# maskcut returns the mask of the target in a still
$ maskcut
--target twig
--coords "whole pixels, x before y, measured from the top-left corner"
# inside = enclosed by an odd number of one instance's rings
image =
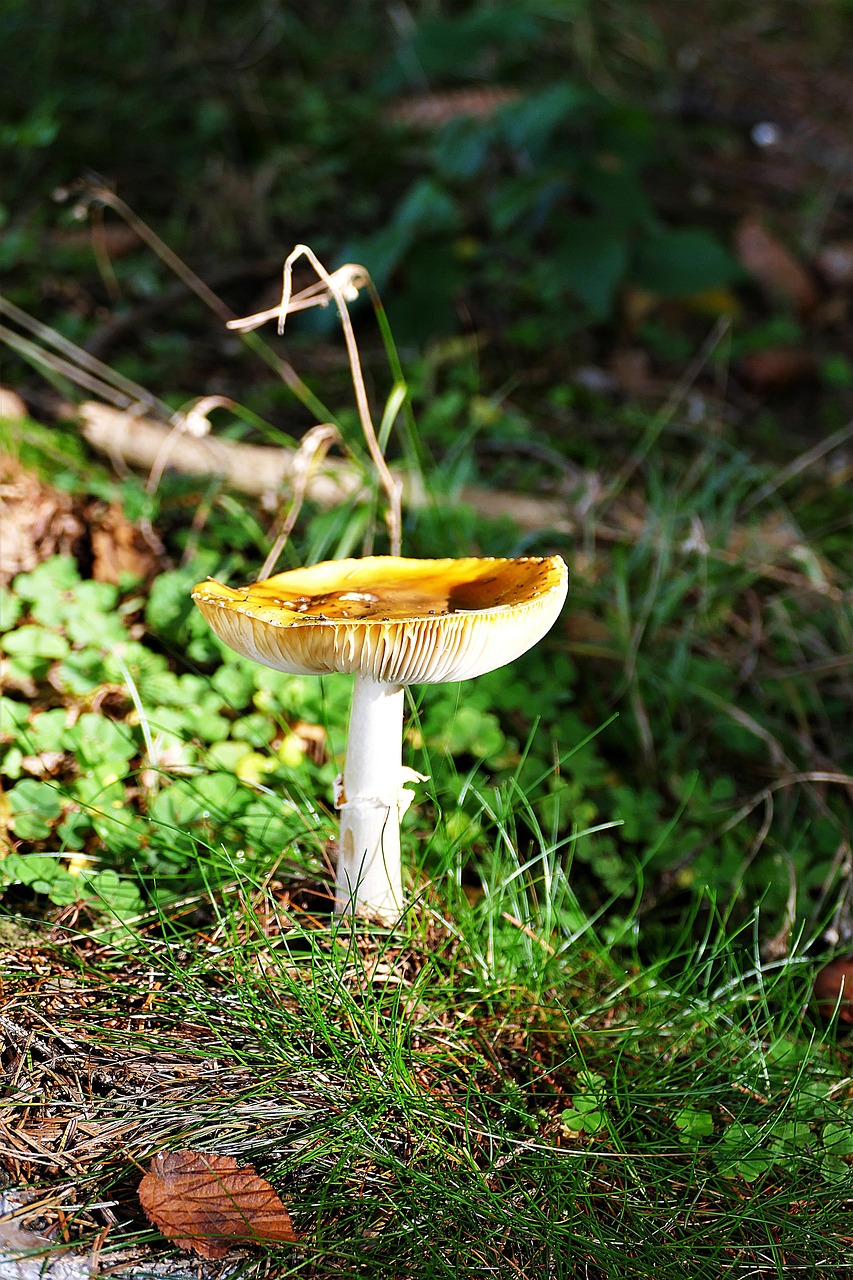
[[[222,476],[226,482],[242,492],[258,497],[293,485],[295,450],[236,442],[211,436],[200,440],[181,435],[169,455],[169,466],[178,472]],[[462,486],[457,500],[487,519],[499,514],[510,519],[523,531],[550,535],[577,536],[589,521],[589,504],[584,496],[574,501],[477,486]],[[93,449],[145,470],[150,470],[170,428],[132,412],[122,412],[93,400],[79,406],[83,436]],[[848,597],[844,589],[828,582],[811,580],[805,573],[746,557],[740,549],[709,548],[707,557],[721,563],[737,566],[759,579],[768,580],[795,591],[842,604]],[[368,492],[364,474],[352,461],[326,458],[321,468],[310,474],[304,498],[326,509]],[[618,508],[614,509],[612,523],[594,522],[596,542],[635,545],[639,536],[635,518],[620,526]],[[424,509],[432,500],[415,478],[401,475],[402,501],[411,509]],[[648,530],[649,541],[656,546],[657,538]]]
[[[259,496],[294,486],[296,450],[242,443],[210,436],[198,440],[185,434],[176,437],[169,458],[170,467],[182,473],[222,476],[227,483],[244,493]],[[149,471],[170,431],[168,427],[129,412],[125,413],[94,401],[80,405],[81,433],[93,449]],[[526,531],[567,535],[576,531],[576,520],[567,501],[467,485],[459,492],[459,501],[488,519],[498,512]],[[327,510],[368,492],[363,472],[351,461],[325,457],[321,468],[311,470],[306,483],[304,498]],[[415,478],[399,476],[403,500],[411,509],[422,509],[432,502]],[[603,536],[615,541],[628,535],[617,530],[605,530]]]
[[[173,439],[168,460],[170,468],[183,473],[220,475],[242,492],[257,496],[275,491],[293,484],[296,452],[278,447],[244,444],[211,436],[197,438],[184,432]],[[129,412],[122,412],[96,402],[87,402],[80,407],[83,437],[99,452],[117,455],[131,465],[150,471],[170,434],[170,428]],[[364,477],[352,463],[327,458],[322,469],[310,475],[304,496],[325,508],[339,505],[366,489]]]
[[[84,198],[94,204],[110,207],[187,286],[211,310],[225,323],[235,315],[203,280],[185,263],[169,247],[124,201],[102,183],[92,182],[86,184],[83,191]]]
[[[177,438],[185,433],[196,440],[206,437],[210,431],[209,413],[215,408],[237,409],[235,402],[226,397],[216,395],[196,398],[188,412],[175,415],[172,428],[165,437],[160,450],[151,468],[146,487],[147,492],[151,494],[155,493]]]

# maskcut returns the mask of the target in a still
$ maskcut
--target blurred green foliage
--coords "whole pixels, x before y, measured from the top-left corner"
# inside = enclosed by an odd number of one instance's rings
[[[140,8],[73,0],[36,11],[21,0],[8,0],[0,14],[0,43],[8,55],[0,90],[0,161],[5,169],[3,266],[22,279],[27,267],[44,260],[44,228],[74,221],[74,202],[57,211],[50,194],[95,171],[197,266],[259,251],[280,257],[305,238],[327,259],[364,261],[385,294],[398,339],[424,339],[455,327],[458,304],[527,345],[562,338],[581,325],[608,320],[626,283],[672,298],[728,283],[738,274],[734,262],[708,229],[671,226],[654,196],[665,168],[670,184],[679,164],[666,123],[649,105],[664,82],[658,40],[640,5],[555,4],[537,0],[445,6],[418,3],[390,18],[383,7],[363,3],[346,11],[319,1],[302,7],[228,2],[208,7],[153,0]],[[157,289],[157,271],[138,254],[113,266],[124,290],[143,298]],[[53,237],[48,257],[61,269],[76,252]],[[454,106],[440,95],[459,90],[469,93]],[[419,102],[423,122],[410,122]],[[430,124],[430,94],[438,104]]]

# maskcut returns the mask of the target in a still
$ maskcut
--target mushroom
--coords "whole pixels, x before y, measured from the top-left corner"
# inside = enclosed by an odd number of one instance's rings
[[[275,575],[260,582],[236,589],[209,580],[193,589],[193,599],[219,638],[240,654],[279,670],[295,674],[355,673],[355,683],[343,776],[336,783],[336,804],[341,814],[335,909],[339,911],[361,908],[388,922],[403,911],[399,823],[413,796],[407,784],[422,777],[401,767],[404,686],[466,680],[508,664],[539,641],[555,622],[566,598],[569,574],[561,557],[508,559],[488,558],[425,560],[386,556],[325,562]]]

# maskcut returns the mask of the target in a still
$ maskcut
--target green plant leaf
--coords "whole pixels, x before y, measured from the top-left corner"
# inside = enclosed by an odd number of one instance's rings
[[[448,122],[440,132],[434,146],[434,160],[438,174],[451,181],[469,180],[475,177],[485,166],[494,138],[494,131],[480,121],[465,117]]]
[[[536,39],[541,29],[540,22],[527,6],[503,4],[494,9],[476,8],[467,13],[450,16],[426,16],[417,24],[410,38],[410,57],[416,57],[422,76],[439,77],[463,71],[470,77],[472,64],[491,49],[512,50],[514,55]]]
[[[252,746],[247,742],[229,740],[213,743],[205,757],[214,765],[230,774],[236,773],[241,761],[251,754]]]
[[[667,229],[647,235],[636,246],[633,261],[632,277],[636,284],[652,293],[665,297],[681,297],[729,284],[740,278],[742,271],[739,265],[715,238],[706,232],[692,229]]]
[[[560,241],[553,254],[552,263],[555,278],[581,301],[595,320],[604,320],[611,311],[617,291],[625,278],[629,263],[629,249],[627,237],[621,229],[610,227],[601,219],[577,217],[568,217],[561,220],[559,226]]]
[[[685,1107],[674,1114],[674,1124],[680,1132],[681,1140],[690,1143],[699,1143],[704,1138],[713,1134],[714,1128],[712,1113],[691,1107]]]
[[[55,670],[54,679],[62,688],[73,695],[84,696],[92,692],[109,679],[105,663],[105,655],[98,648],[86,648],[70,652]]]
[[[80,764],[87,769],[114,762],[117,766],[118,772],[123,773],[125,764],[137,754],[138,748],[128,728],[96,713],[87,712],[80,716],[74,725],[67,729],[64,736],[65,749],[74,752]]]
[[[568,118],[574,117],[585,111],[589,112],[596,98],[589,90],[567,78],[552,86],[524,96],[517,101],[503,106],[498,114],[498,125],[508,144],[515,149],[523,149],[535,156],[547,146],[556,127]]]
[[[606,1127],[606,1115],[595,1106],[590,1109],[586,1109],[575,1104],[574,1110],[563,1110],[561,1117],[561,1125],[569,1131],[582,1132],[592,1135]]]
[[[22,726],[26,725],[29,715],[29,707],[26,703],[11,698],[5,695],[0,695],[0,737],[11,738],[17,735]]]
[[[60,751],[64,749],[63,742],[68,717],[65,708],[56,708],[51,710],[39,713],[32,717],[26,739],[27,746],[35,753]]]
[[[853,1120],[846,1122],[829,1122],[823,1127],[822,1140],[825,1150],[836,1158],[853,1157]]]
[[[23,605],[20,599],[7,588],[0,585],[0,631],[7,631],[13,628],[23,612]]]
[[[18,747],[11,747],[2,757],[0,764],[0,772],[5,776],[14,780],[20,778],[23,768],[24,754]]]
[[[70,557],[58,556],[46,559],[30,572],[17,575],[13,583],[14,592],[23,599],[32,602],[42,601],[59,596],[62,592],[79,584],[81,580],[76,564]]]
[[[569,1131],[582,1131],[588,1134],[595,1134],[607,1126],[607,1117],[604,1108],[608,1093],[607,1080],[601,1074],[583,1069],[578,1072],[576,1079],[577,1091],[571,1096],[572,1108],[562,1112],[561,1124]]]
[[[411,241],[416,236],[429,236],[456,231],[459,220],[459,214],[455,202],[442,185],[427,177],[418,181],[408,190],[395,211],[393,222],[394,227]]]
[[[0,640],[0,648],[28,666],[34,660],[44,659],[51,660],[65,657],[71,648],[65,638],[39,625],[27,624],[5,634]]]
[[[0,878],[6,886],[10,884],[24,884],[35,893],[46,893],[53,899],[54,895],[58,896],[58,905],[63,906],[68,901],[74,901],[74,895],[68,899],[69,882],[73,882],[74,877],[63,866],[58,859],[46,854],[14,854],[0,861]]]
[[[245,708],[250,702],[254,688],[254,674],[250,664],[246,662],[236,662],[232,663],[224,663],[213,673],[210,684],[221,695],[225,705],[236,711]]]
[[[143,910],[144,904],[137,885],[132,881],[118,875],[114,870],[106,869],[96,873],[86,884],[86,896],[101,904],[120,917],[130,917],[138,914]]]
[[[61,815],[62,805],[56,789],[43,782],[32,779],[21,779],[8,794],[8,802],[13,815],[12,828],[20,838],[33,841],[43,840],[49,836],[52,823]]]
[[[775,1160],[789,1160],[793,1157],[801,1156],[811,1141],[812,1135],[808,1124],[795,1121],[780,1121],[772,1127],[770,1135],[771,1139],[769,1148]]]
[[[734,1121],[726,1129],[721,1143],[717,1150],[721,1173],[726,1177],[739,1176],[749,1182],[758,1178],[772,1167],[774,1160],[773,1154],[761,1146],[760,1130],[758,1126]]]

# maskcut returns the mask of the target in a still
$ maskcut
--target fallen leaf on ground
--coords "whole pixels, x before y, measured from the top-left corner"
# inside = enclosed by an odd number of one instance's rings
[[[828,963],[816,976],[813,991],[821,1014],[829,1018],[838,1008],[838,1022],[847,1025],[853,1023],[853,959],[840,957]]]
[[[488,119],[500,108],[519,99],[521,95],[515,89],[491,86],[431,93],[401,100],[391,107],[388,117],[392,123],[425,128],[437,128],[459,117],[466,116],[481,119]]]
[[[741,264],[766,293],[781,295],[797,306],[801,313],[807,314],[813,311],[818,301],[818,292],[810,274],[789,249],[768,230],[758,218],[749,216],[741,221],[735,233],[736,251]]]
[[[148,1218],[161,1233],[181,1247],[211,1261],[223,1257],[236,1244],[296,1242],[299,1238],[293,1231],[290,1216],[272,1186],[257,1175],[251,1166],[239,1166],[234,1159],[216,1154],[184,1149],[156,1155],[138,1190],[139,1199]]]
[[[772,512],[757,523],[736,525],[726,543],[727,551],[743,561],[766,565],[791,565],[801,572],[815,585],[824,587],[834,582],[835,576],[832,565],[817,554],[796,524],[780,513]]]
[[[98,581],[119,584],[125,575],[144,580],[151,580],[161,566],[163,546],[152,532],[146,539],[139,527],[131,523],[124,514],[119,503],[104,504],[96,502],[88,512],[92,551],[92,578]]]
[[[0,454],[0,545],[3,549],[0,585],[7,585],[17,573],[30,571],[43,560],[55,555],[73,555],[85,532],[83,523],[75,511],[72,497],[42,482],[36,474],[25,469],[10,455]]]
[[[327,756],[327,732],[324,726],[312,724],[301,720],[292,724],[292,734],[297,738],[302,749],[315,764],[322,764],[326,762]]]
[[[641,396],[655,393],[658,388],[651,374],[651,360],[648,352],[641,349],[616,349],[609,363],[609,372],[614,376],[621,391],[628,396]]]
[[[812,353],[801,348],[791,347],[777,347],[754,352],[744,357],[742,364],[744,372],[754,386],[762,390],[772,390],[788,387],[811,380],[817,373],[817,361]]]

